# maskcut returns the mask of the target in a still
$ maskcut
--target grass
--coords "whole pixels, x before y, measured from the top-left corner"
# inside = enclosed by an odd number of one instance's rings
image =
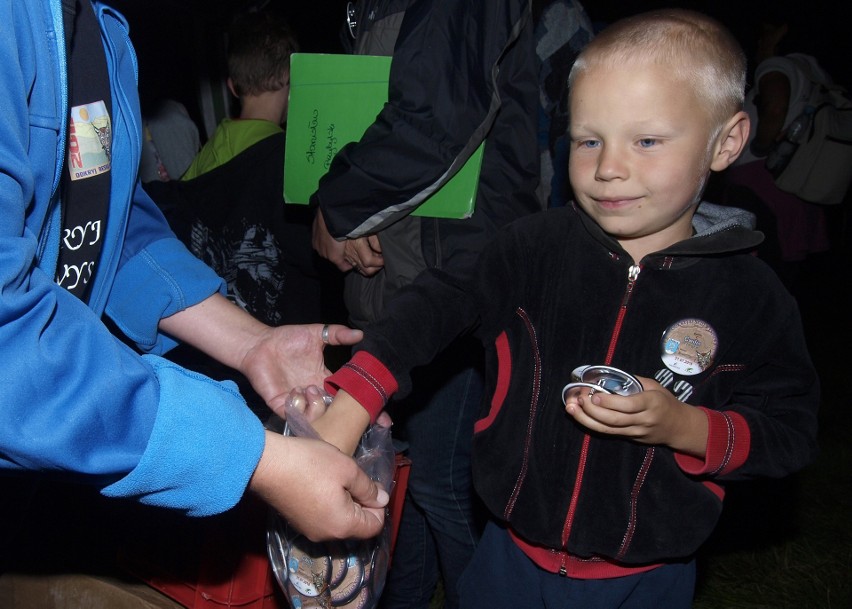
[[[852,258],[847,242],[838,238],[843,247],[816,261],[804,272],[795,292],[798,296],[810,352],[821,380],[823,398],[820,413],[820,455],[814,464],[787,480],[754,482],[730,491],[719,527],[699,557],[699,577],[694,609],[845,609],[852,606],[852,427],[852,411],[849,406],[847,346],[852,338],[844,320],[850,305],[849,296],[844,293],[848,282],[846,269]],[[841,236],[848,238],[848,227]]]
[[[735,491],[716,532],[699,557],[699,579],[694,609],[805,609],[809,608],[844,609],[852,606],[852,462],[847,424],[839,426],[828,425],[821,435],[821,455],[817,463],[787,481],[758,484]]]

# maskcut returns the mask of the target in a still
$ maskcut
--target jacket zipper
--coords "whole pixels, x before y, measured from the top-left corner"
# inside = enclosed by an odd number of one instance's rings
[[[611,339],[604,364],[610,366],[621,328],[625,314],[626,315],[628,303],[632,294],[636,282],[641,271],[641,265],[634,264],[629,267],[628,272],[628,281]]]
[[[575,482],[564,525],[561,540],[563,549],[559,574],[563,576],[567,576],[567,544],[573,525],[582,484],[591,436],[587,432],[584,437],[575,478]],[[606,365],[610,364],[632,293],[641,270],[641,265],[634,264],[628,268],[628,281],[613,331],[605,360]]]

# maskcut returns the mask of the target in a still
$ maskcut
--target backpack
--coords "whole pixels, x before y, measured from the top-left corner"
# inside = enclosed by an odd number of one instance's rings
[[[852,181],[852,100],[844,88],[834,84],[814,70],[810,63],[793,55],[788,56],[812,83],[809,103],[812,111],[810,125],[799,142],[787,165],[774,169],[775,183],[781,190],[791,193],[808,202],[827,205],[842,203]]]

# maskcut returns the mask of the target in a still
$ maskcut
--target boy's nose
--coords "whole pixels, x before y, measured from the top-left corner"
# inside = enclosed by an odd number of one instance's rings
[[[627,175],[627,167],[617,149],[612,146],[602,145],[598,161],[595,175],[596,179],[606,181],[616,179],[624,179]]]

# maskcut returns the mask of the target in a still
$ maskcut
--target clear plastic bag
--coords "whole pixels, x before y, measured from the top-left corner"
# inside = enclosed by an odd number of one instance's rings
[[[375,609],[384,587],[390,556],[390,521],[387,517],[382,532],[372,539],[316,543],[307,539],[278,514],[272,510],[267,531],[267,549],[274,575],[292,609],[322,608]],[[363,435],[354,456],[360,467],[389,493],[393,484],[394,462],[395,457],[389,428],[374,424]],[[301,411],[291,405],[286,405],[285,410],[287,422],[284,428],[284,435],[319,438]]]

